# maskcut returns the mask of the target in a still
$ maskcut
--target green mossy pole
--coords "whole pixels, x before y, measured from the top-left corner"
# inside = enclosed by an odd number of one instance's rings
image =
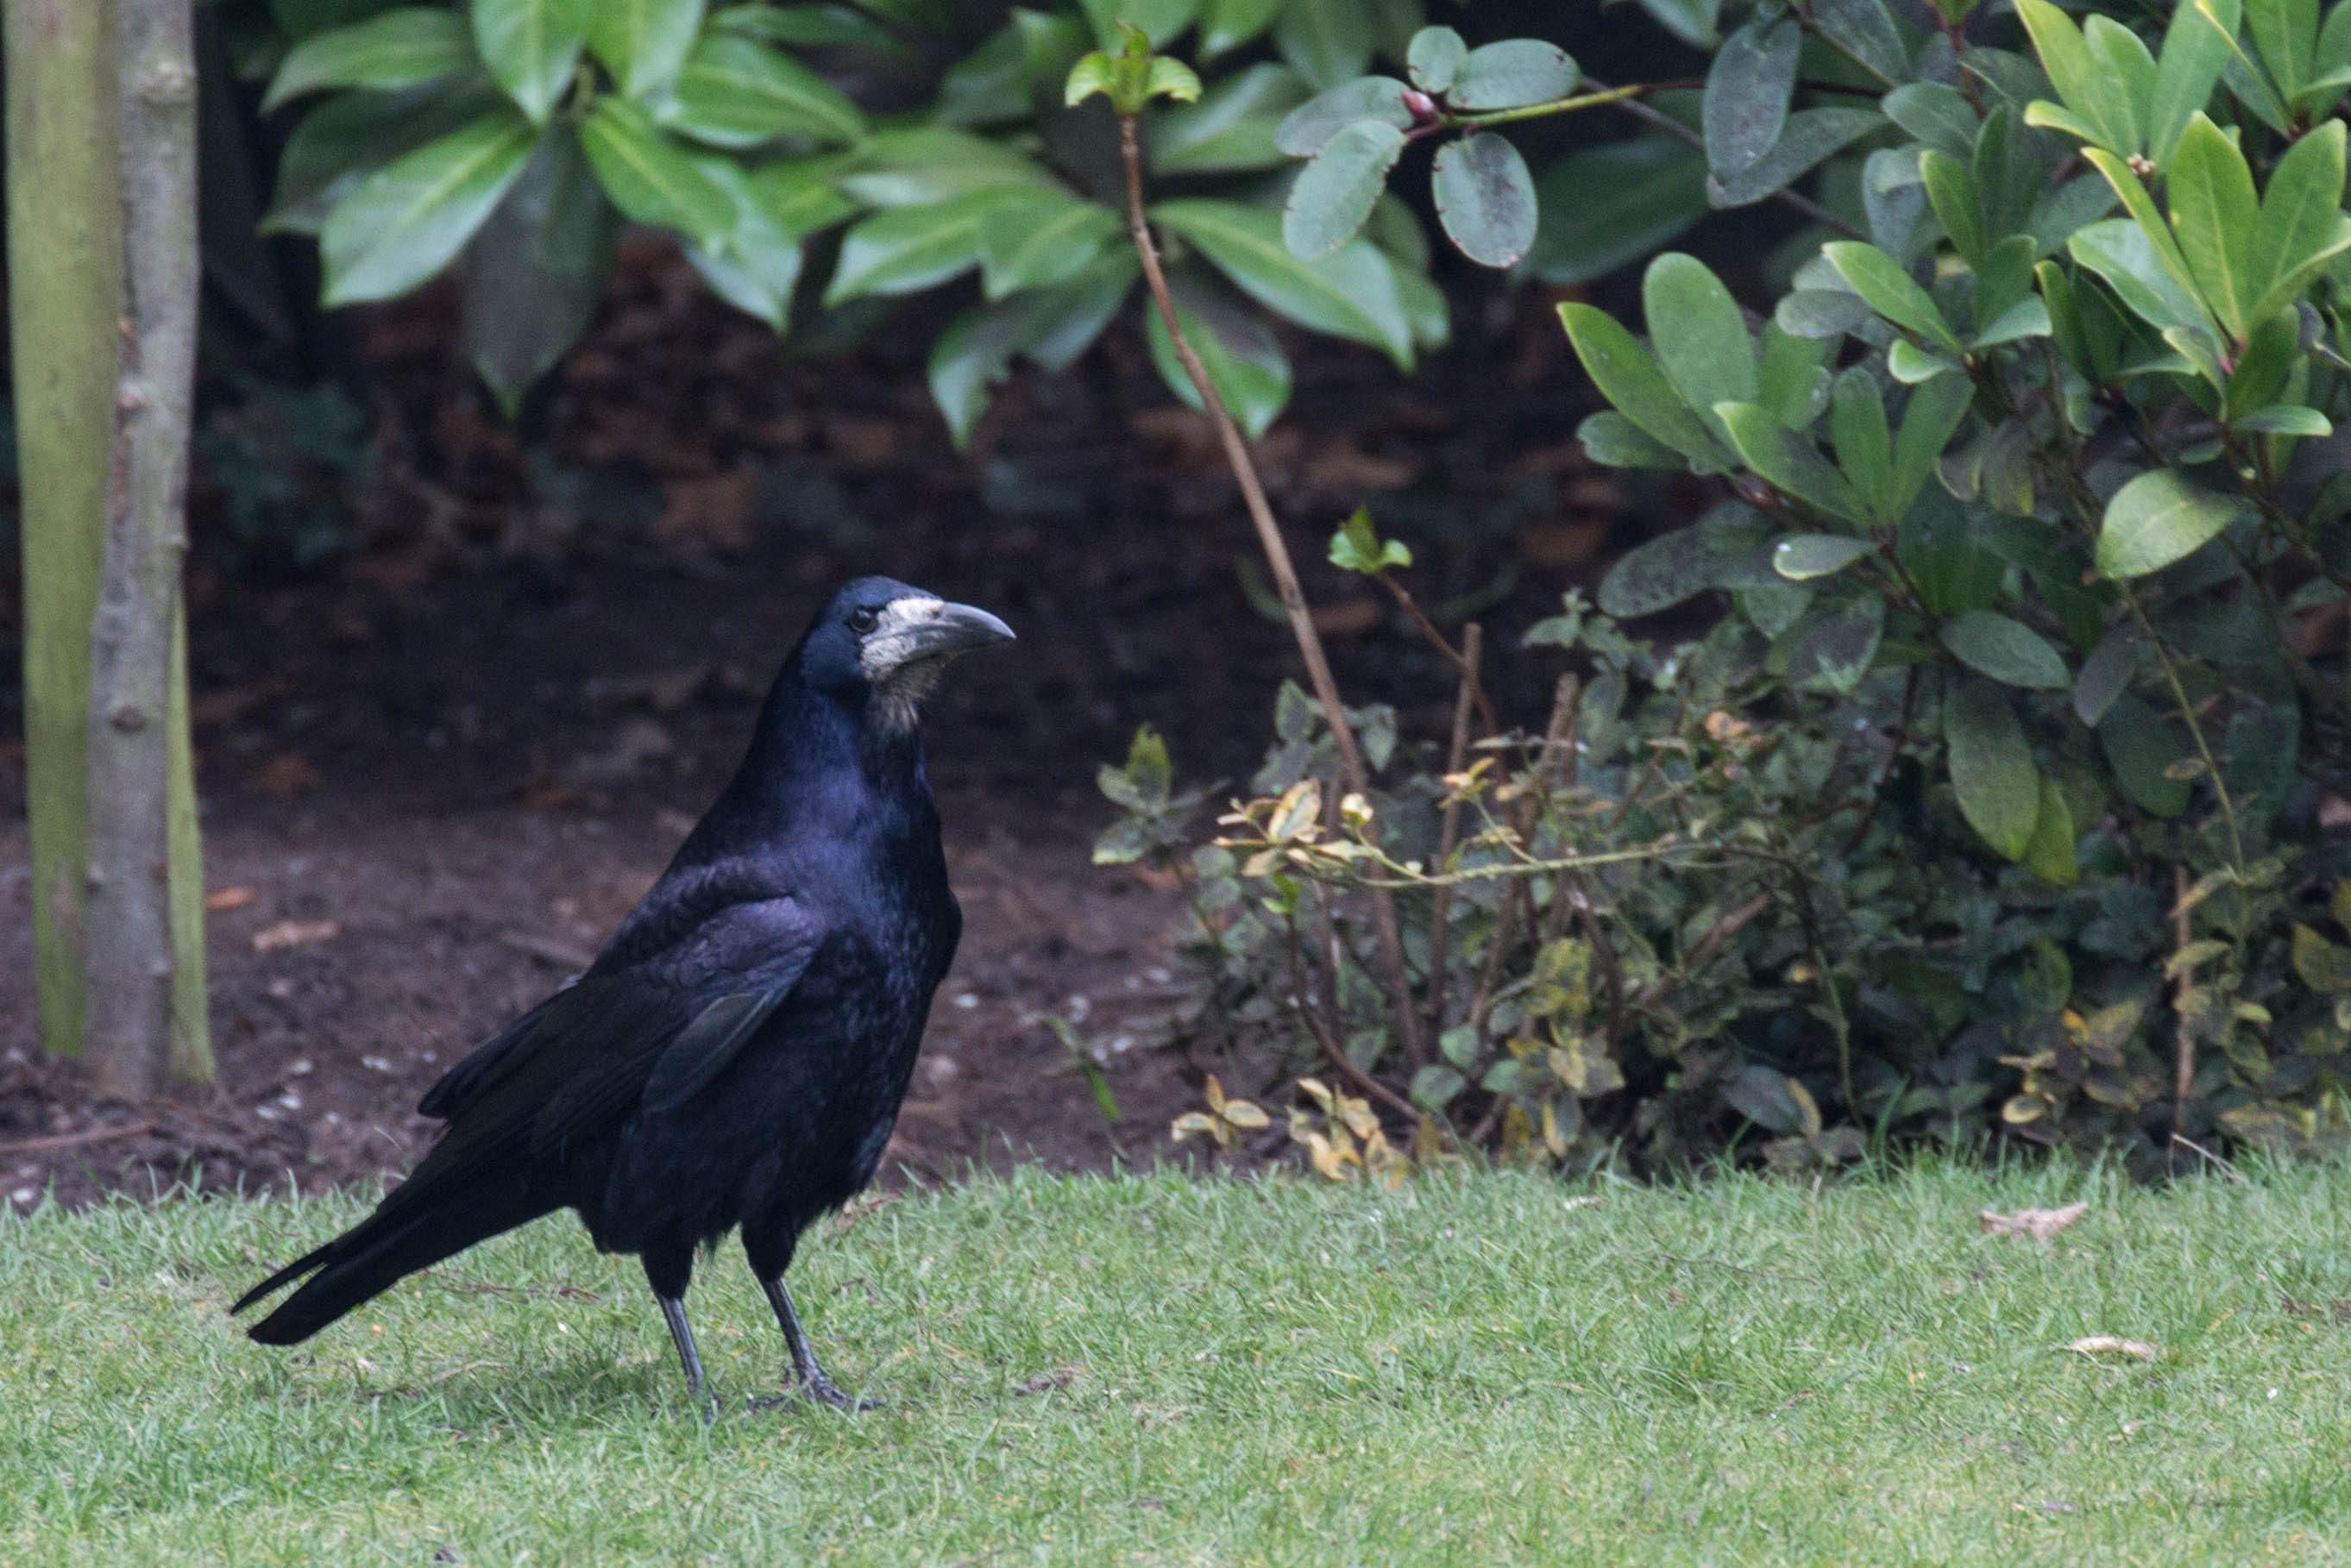
[[[5,0],[6,177],[11,360],[22,499],[25,721],[37,998],[43,1045],[54,1054],[80,1054],[85,1020],[86,754],[91,628],[106,521],[122,295],[116,11],[112,0]]]
[[[181,577],[198,285],[192,0],[5,0],[10,131],[7,173],[14,362],[24,496],[27,737],[43,1036],[49,1050],[86,1055],[101,1085],[129,1095],[211,1078]]]

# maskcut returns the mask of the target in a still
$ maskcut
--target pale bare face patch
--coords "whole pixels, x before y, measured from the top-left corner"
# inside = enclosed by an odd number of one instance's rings
[[[921,632],[939,618],[946,607],[943,600],[928,597],[910,597],[892,601],[881,609],[876,625],[860,639],[860,666],[874,693],[883,723],[897,730],[912,727],[920,703],[936,681],[946,660],[939,657],[921,657],[925,643]]]

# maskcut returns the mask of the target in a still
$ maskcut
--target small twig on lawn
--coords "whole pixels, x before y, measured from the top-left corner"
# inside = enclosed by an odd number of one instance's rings
[[[72,1133],[49,1136],[0,1144],[0,1158],[51,1151],[142,1135],[156,1130],[151,1121],[120,1126],[94,1127]]]
[[[1228,466],[1234,474],[1339,754],[1348,792],[1369,796],[1369,777],[1287,547],[1243,438],[1180,324],[1146,216],[1135,114],[1120,115],[1121,148],[1127,200],[1129,231],[1150,292],[1173,346],[1217,431]],[[1387,990],[1409,1065],[1416,1069],[1428,1062],[1392,893],[1384,888],[1372,889],[1373,912]]]
[[[2219,1169],[2231,1185],[2241,1186],[2250,1185],[2249,1181],[2232,1163],[2201,1145],[2175,1131],[2171,1135],[2170,1141],[2174,1146],[2184,1147]]]
[[[1465,627],[1460,659],[1461,675],[1457,696],[1447,767],[1447,776],[1458,774],[1466,764],[1473,702],[1479,692],[1478,670],[1482,652],[1482,627],[1473,620]],[[1445,1028],[1445,994],[1447,987],[1450,887],[1439,887],[1431,893],[1428,996],[1430,1033],[1441,1037]],[[1457,798],[1448,802],[1442,815],[1437,865],[1447,870],[1458,845],[1461,802]]]

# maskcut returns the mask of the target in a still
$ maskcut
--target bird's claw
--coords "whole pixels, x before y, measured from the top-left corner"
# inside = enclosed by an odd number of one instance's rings
[[[803,1379],[798,1388],[783,1394],[756,1397],[751,1400],[751,1408],[757,1411],[770,1410],[802,1400],[819,1403],[852,1414],[883,1408],[884,1401],[852,1397],[837,1386],[829,1378],[820,1373]]]

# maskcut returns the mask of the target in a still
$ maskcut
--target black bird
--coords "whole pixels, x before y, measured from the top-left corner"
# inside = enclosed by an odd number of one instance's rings
[[[590,968],[451,1068],[419,1105],[449,1125],[415,1170],[366,1220],[248,1291],[235,1311],[308,1275],[249,1335],[270,1345],[298,1343],[417,1270],[559,1208],[577,1210],[599,1250],[639,1254],[695,1394],[704,1375],[684,1308],[695,1252],[739,1225],[748,1262],[775,1310],[802,1391],[836,1407],[851,1404],[813,1358],[783,1279],[803,1229],[860,1190],[874,1174],[906,1088],[934,992],[948,968],[961,930],[916,729],[917,707],[952,657],[1013,638],[998,618],[883,577],[844,586],[784,662],[737,773]]]

